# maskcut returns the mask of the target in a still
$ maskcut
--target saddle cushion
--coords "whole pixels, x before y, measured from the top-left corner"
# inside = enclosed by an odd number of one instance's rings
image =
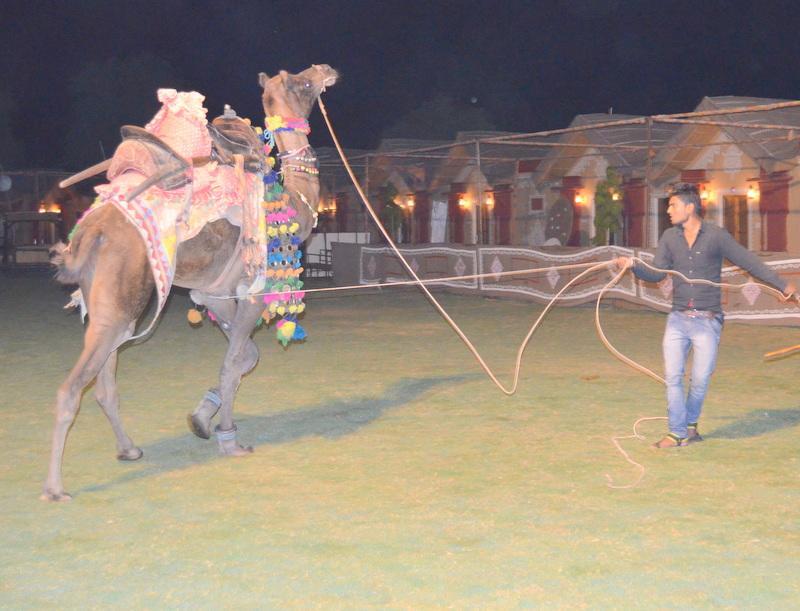
[[[206,97],[197,92],[179,92],[173,89],[159,89],[157,95],[162,107],[150,122],[145,126],[146,130],[156,135],[186,160],[196,157],[208,157],[211,153],[211,138],[207,129],[206,109],[201,105]]]

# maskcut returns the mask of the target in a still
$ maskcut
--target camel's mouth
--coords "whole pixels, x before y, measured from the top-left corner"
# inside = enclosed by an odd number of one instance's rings
[[[320,65],[315,64],[311,67],[320,73],[322,77],[321,84],[323,92],[328,87],[334,85],[338,80],[339,76],[338,72],[326,64]]]

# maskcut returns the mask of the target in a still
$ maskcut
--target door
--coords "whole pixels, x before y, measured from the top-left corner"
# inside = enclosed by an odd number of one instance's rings
[[[748,246],[748,217],[747,198],[742,194],[737,196],[723,196],[724,227],[734,238],[740,244],[747,248]]]
[[[443,243],[446,239],[446,233],[448,214],[448,202],[445,200],[434,200],[432,203],[430,219],[430,242],[435,243]]]
[[[509,189],[501,189],[494,192],[494,201],[493,214],[495,222],[495,229],[496,233],[494,243],[501,245],[507,245],[511,244],[512,191]]]
[[[449,227],[448,236],[449,243],[464,243],[464,211],[459,202],[463,198],[462,193],[450,191],[448,198],[448,214],[447,218]]]
[[[669,198],[658,198],[658,238],[659,240],[664,231],[672,226],[667,210],[669,205]]]

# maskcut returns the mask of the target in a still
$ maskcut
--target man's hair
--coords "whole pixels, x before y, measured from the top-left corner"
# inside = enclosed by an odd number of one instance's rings
[[[686,204],[694,204],[696,214],[701,217],[704,215],[704,209],[699,191],[697,185],[690,183],[678,183],[673,185],[669,193],[669,197],[678,197]]]

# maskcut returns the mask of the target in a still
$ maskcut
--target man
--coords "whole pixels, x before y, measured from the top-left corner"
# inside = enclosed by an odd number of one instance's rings
[[[715,367],[719,341],[723,323],[720,288],[700,283],[689,283],[673,274],[673,305],[667,321],[662,345],[666,383],[669,433],[653,446],[660,448],[678,447],[703,440],[698,431],[698,423],[710,379]],[[736,242],[726,230],[702,219],[703,210],[697,186],[680,182],[670,193],[668,212],[673,226],[665,231],[660,239],[653,264],[655,268],[675,270],[688,278],[720,282],[723,259],[727,259],[756,277],[780,289],[788,300],[796,292],[795,285],[782,279],[753,254]],[[632,270],[638,278],[654,282],[662,280],[667,273],[653,271],[637,263]],[[686,361],[690,347],[694,353],[688,395],[684,393],[683,380]],[[619,269],[631,267],[633,260],[627,257],[618,257],[614,262]]]

